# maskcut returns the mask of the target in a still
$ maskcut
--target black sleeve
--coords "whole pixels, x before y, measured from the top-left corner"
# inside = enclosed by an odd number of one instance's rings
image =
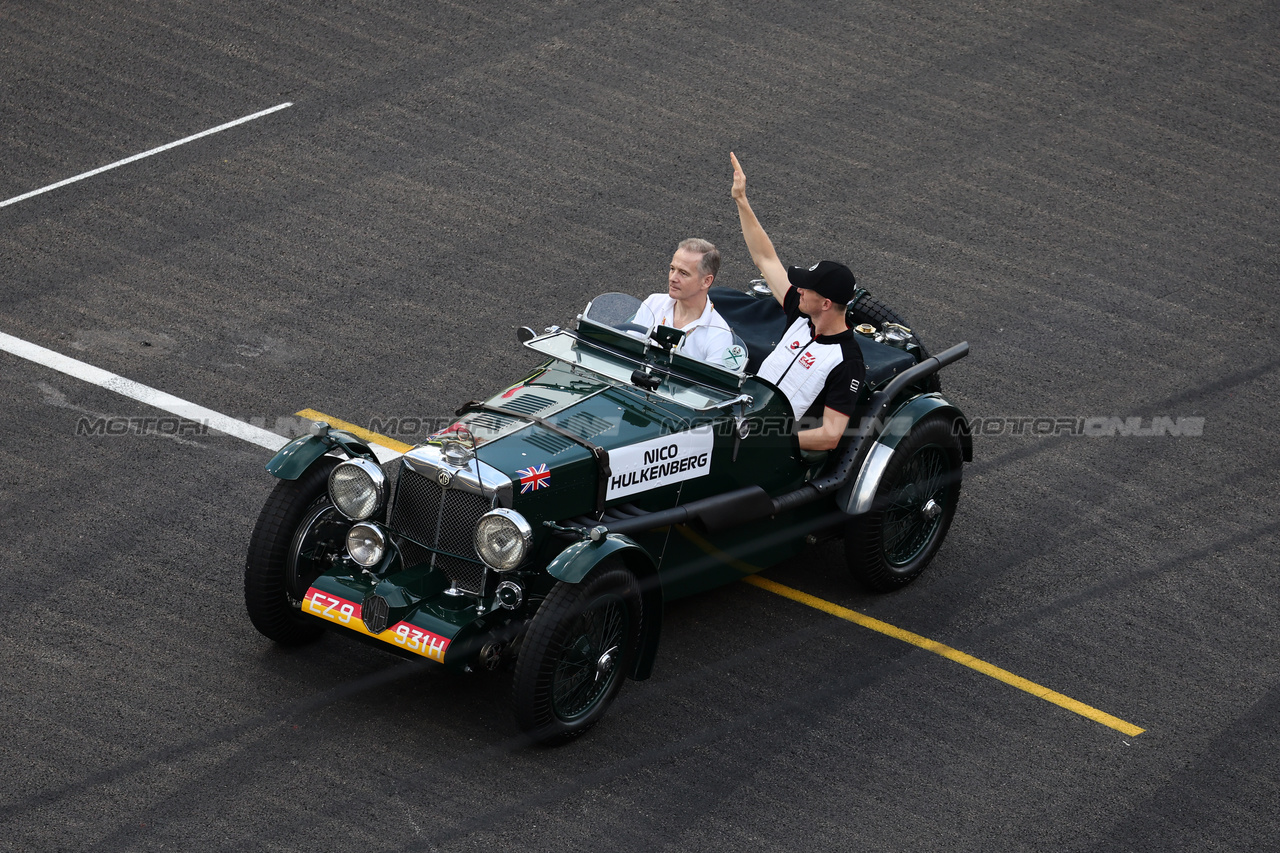
[[[851,340],[842,342],[844,361],[829,374],[825,388],[825,398],[824,405],[838,412],[852,417],[858,404],[866,372],[860,349],[856,341]]]
[[[799,292],[794,286],[790,286],[784,297],[782,306],[786,314],[788,328],[801,314],[799,307]]]

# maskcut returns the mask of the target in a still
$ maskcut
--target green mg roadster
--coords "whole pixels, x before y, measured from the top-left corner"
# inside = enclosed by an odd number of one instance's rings
[[[711,361],[692,360],[679,352],[679,330],[634,324],[639,299],[614,292],[595,298],[570,328],[522,329],[520,339],[540,363],[514,386],[458,409],[456,422],[399,457],[381,464],[366,441],[320,422],[280,451],[266,467],[277,480],[252,533],[244,575],[249,620],[266,638],[283,645],[305,644],[329,627],[397,653],[465,671],[511,669],[514,712],[520,728],[538,742],[571,740],[601,719],[626,678],[648,678],[657,657],[665,602],[737,580],[788,558],[821,539],[841,538],[852,578],[872,590],[891,591],[917,578],[938,551],[958,506],[963,466],[973,454],[965,416],[942,395],[938,371],[968,353],[964,342],[932,356],[895,313],[861,289],[846,309],[868,370],[848,436],[829,454],[800,450],[788,400],[753,372],[784,332],[783,311],[767,292],[714,288],[709,296],[736,333],[733,344]]]

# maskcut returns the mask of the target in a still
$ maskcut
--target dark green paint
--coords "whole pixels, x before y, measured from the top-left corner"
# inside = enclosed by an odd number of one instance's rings
[[[633,559],[639,556],[652,568],[656,568],[652,556],[629,537],[614,535],[610,535],[598,541],[585,540],[574,543],[565,549],[547,565],[546,571],[559,580],[569,583],[579,583],[597,565],[606,558],[615,555],[622,556],[622,552],[635,552],[626,556]]]
[[[934,393],[921,395],[910,399],[894,411],[887,422],[884,430],[877,439],[877,443],[895,448],[914,426],[929,415],[940,412],[955,420],[964,420],[961,411],[938,394]],[[969,436],[962,436],[962,443],[971,442]],[[966,460],[971,458],[971,449],[966,454]]]
[[[331,430],[327,436],[320,437],[312,435],[301,436],[291,441],[277,453],[266,465],[266,470],[278,479],[295,480],[300,476],[319,458],[335,448],[341,449],[348,458],[362,457],[376,458],[368,445],[348,432],[338,430]]]
[[[512,478],[512,508],[524,515],[535,533],[531,556],[520,570],[503,577],[519,580],[536,603],[556,582],[579,583],[606,558],[618,557],[640,580],[646,617],[640,653],[631,677],[647,678],[656,657],[664,602],[736,581],[798,553],[808,535],[836,533],[848,519],[831,496],[784,514],[711,534],[694,523],[626,536],[611,535],[600,541],[566,541],[542,522],[561,523],[597,512],[603,471],[589,448],[535,422],[517,419],[493,429],[492,413],[472,412],[460,416],[480,439],[477,458]],[[614,353],[584,342],[596,364],[609,363],[608,376],[557,360],[547,361],[517,383],[485,401],[485,406],[529,413],[560,429],[569,430],[608,452],[708,423],[715,431],[710,474],[613,501],[654,512],[755,484],[774,497],[795,489],[820,472],[823,462],[801,456],[788,403],[773,385],[753,377],[741,379],[710,368],[686,379],[670,378],[653,394],[623,381],[641,350],[627,338]],[[527,603],[515,611],[489,610],[493,601],[443,595],[448,583],[443,573],[422,565],[406,568],[392,554],[368,575],[341,561],[314,586],[358,603],[376,589],[392,606],[392,623],[402,620],[451,640],[445,664],[461,668],[472,662],[484,638],[529,618],[536,606]],[[334,446],[351,455],[371,455],[367,447],[348,434],[334,431],[326,438],[307,436],[292,441],[266,467],[275,476],[293,480]],[[879,440],[892,448],[922,418],[941,411],[962,419],[961,412],[937,394],[907,399],[894,413],[891,429]],[[916,360],[909,352],[859,338],[869,372],[864,394]],[[547,487],[522,493],[518,471],[546,463],[551,475]],[[729,400],[740,394],[751,395],[750,404],[697,411],[678,401],[694,399],[699,393],[711,400]],[[671,368],[671,357],[651,351],[648,356],[659,371]],[[599,343],[609,344],[608,332],[590,330]],[[746,420],[746,435],[739,437],[738,418]],[[584,423],[603,426],[583,434]]]

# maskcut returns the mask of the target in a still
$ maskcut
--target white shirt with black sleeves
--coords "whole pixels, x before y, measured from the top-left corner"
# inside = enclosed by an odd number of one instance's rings
[[[787,293],[783,303],[789,322],[786,332],[773,351],[762,364],[757,375],[777,386],[789,400],[795,418],[822,418],[823,408],[829,408],[851,417],[855,411],[861,386],[865,379],[865,366],[860,349],[852,331],[848,330],[835,335],[817,335],[809,318],[799,312],[799,293],[793,286]]]

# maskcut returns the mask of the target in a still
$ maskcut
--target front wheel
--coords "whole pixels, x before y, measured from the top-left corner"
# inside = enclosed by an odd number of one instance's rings
[[[329,474],[339,461],[335,457],[322,457],[296,480],[282,480],[277,483],[261,512],[251,538],[246,561],[244,590],[246,607],[251,622],[261,634],[282,645],[297,645],[316,639],[323,631],[323,625],[302,615],[301,606],[309,586],[327,570],[345,546],[346,533],[351,524],[340,515],[329,499],[327,488]]]
[[[855,580],[874,591],[886,592],[904,586],[922,573],[941,545],[955,513],[960,493],[963,459],[962,449],[951,420],[943,417],[932,417],[921,422],[899,443],[886,467],[870,511],[853,519],[846,528],[845,549],[849,569]]]
[[[599,721],[618,692],[634,660],[639,643],[642,608],[639,587],[635,577],[619,564],[605,564],[580,584],[557,583],[531,621],[517,661],[513,685],[513,699],[516,718],[522,730],[537,741],[550,744],[562,743],[578,736]]]

